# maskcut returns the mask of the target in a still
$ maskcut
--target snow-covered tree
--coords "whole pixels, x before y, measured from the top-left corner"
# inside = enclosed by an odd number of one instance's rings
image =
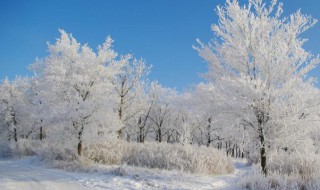
[[[143,109],[142,103],[140,98],[144,94],[143,89],[145,76],[149,74],[151,67],[147,67],[143,60],[138,60],[133,58],[132,55],[127,55],[123,57],[124,66],[121,69],[122,72],[116,76],[113,81],[119,104],[117,108],[119,118],[123,125],[118,132],[118,137],[121,138],[123,137],[124,130],[131,131],[133,127],[137,125],[137,121]],[[130,131],[127,135],[127,139],[130,140]]]
[[[157,82],[153,82],[151,85],[150,95],[152,99],[152,105],[151,112],[149,116],[149,118],[153,124],[153,127],[156,141],[161,142],[163,141],[163,137],[167,135],[167,141],[169,137],[170,139],[170,130],[172,127],[172,116],[174,109],[174,104],[173,100],[176,98],[177,94],[178,93],[174,90],[169,88],[163,87],[159,84]]]
[[[41,96],[42,102],[48,110],[47,111],[52,124],[52,129],[47,131],[52,131],[55,133],[58,131],[64,133],[65,140],[72,139],[77,145],[77,152],[80,156],[82,152],[82,145],[85,140],[91,142],[99,136],[107,137],[111,137],[115,135],[115,129],[119,127],[119,122],[113,109],[116,105],[116,100],[113,92],[114,86],[111,79],[122,72],[121,69],[123,65],[123,58],[117,59],[117,53],[111,49],[112,41],[109,36],[103,46],[98,46],[98,52],[96,53],[86,45],[82,45],[75,40],[72,36],[60,30],[61,36],[53,45],[49,43],[49,56],[36,62],[32,67],[37,75],[41,84],[39,84],[42,91]],[[67,137],[69,133],[70,137]]]
[[[135,136],[137,142],[144,142],[146,139],[148,134],[152,132],[151,128],[152,124],[149,118],[152,108],[153,103],[153,99],[149,96],[148,91],[150,87],[149,83],[144,82],[140,81],[142,82],[137,85],[135,92],[135,97],[133,102],[132,103],[130,111],[131,111],[131,118],[128,120],[127,125],[128,126],[126,130],[128,134],[131,134],[131,136]]]
[[[18,142],[19,138],[23,138],[28,137],[29,132],[27,127],[29,122],[28,117],[29,113],[28,112],[28,102],[25,97],[24,93],[28,90],[28,79],[19,77],[14,80],[15,81],[10,81],[6,78],[2,83],[0,87],[0,95],[1,93],[0,105],[1,137],[6,139],[10,142],[11,141]]]
[[[222,7],[218,6],[217,11],[219,23],[211,26],[216,38],[206,46],[199,41],[200,47],[195,47],[201,57],[209,63],[209,70],[205,77],[213,84],[217,100],[225,104],[221,109],[222,114],[221,119],[234,121],[234,127],[241,127],[249,133],[252,138],[252,143],[256,143],[259,151],[262,170],[267,175],[267,158],[268,150],[277,147],[280,139],[286,138],[292,142],[300,137],[295,137],[289,132],[303,133],[303,127],[297,123],[291,125],[282,118],[291,114],[290,121],[295,117],[296,119],[303,114],[302,109],[308,102],[311,107],[317,104],[309,96],[296,98],[295,94],[299,91],[306,91],[314,82],[307,77],[309,73],[319,63],[319,59],[302,48],[303,44],[307,41],[299,36],[317,22],[310,17],[302,14],[298,11],[288,17],[283,17],[282,4],[274,0],[269,3],[265,3],[261,0],[250,0],[248,5],[240,6],[238,0],[227,0],[226,5]],[[310,117],[305,116],[304,123]]]

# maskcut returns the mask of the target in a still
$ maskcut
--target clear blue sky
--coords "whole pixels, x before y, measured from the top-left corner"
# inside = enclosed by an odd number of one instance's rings
[[[224,4],[225,0],[76,0],[0,0],[0,80],[6,76],[12,79],[17,75],[31,75],[27,68],[29,64],[33,63],[36,57],[42,58],[47,55],[46,41],[53,43],[59,35],[58,28],[63,29],[74,36],[80,43],[88,43],[90,47],[95,48],[104,41],[108,34],[115,40],[114,47],[120,54],[132,53],[139,58],[144,58],[148,63],[154,66],[150,75],[150,79],[156,79],[165,86],[174,87],[180,90],[202,80],[197,74],[206,71],[207,66],[192,48],[197,37],[206,42],[213,38],[213,34],[210,29],[210,24],[218,22],[214,11],[217,4]],[[309,14],[320,21],[320,0],[283,0],[285,14],[289,14],[301,7],[303,13]],[[320,53],[320,23],[319,23],[304,35],[310,39],[305,48],[315,54]],[[319,71],[315,71],[312,75],[319,75]],[[248,1],[240,0],[241,4]]]

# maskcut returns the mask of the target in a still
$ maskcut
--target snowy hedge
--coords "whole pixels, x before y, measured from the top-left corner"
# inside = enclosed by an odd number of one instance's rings
[[[110,165],[115,164],[119,165],[122,164],[152,168],[156,168],[170,170],[177,170],[186,172],[208,174],[226,174],[234,171],[233,162],[221,152],[213,148],[193,146],[184,146],[176,144],[158,143],[143,143],[112,142],[114,143],[95,145],[85,148],[84,153],[86,157],[95,161],[96,162]]]

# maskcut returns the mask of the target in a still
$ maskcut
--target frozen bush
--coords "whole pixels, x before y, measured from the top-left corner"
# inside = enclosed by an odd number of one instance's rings
[[[268,190],[266,189],[271,189],[269,184],[267,178],[265,178],[261,172],[261,168],[259,166],[255,165],[253,165],[252,171],[247,175],[242,177],[242,179],[239,184],[242,188],[251,189],[249,190],[259,189],[264,190],[262,189]]]
[[[38,149],[40,145],[40,142],[36,140],[22,139],[20,139],[16,142],[11,142],[6,140],[1,139],[0,144],[0,156],[5,157],[17,157],[19,158],[25,156],[32,156],[36,154],[36,149]]]
[[[265,176],[261,173],[261,169],[258,165],[254,165],[252,171],[247,175],[243,177],[239,185],[244,188],[251,189],[272,190],[270,189],[287,190],[315,190],[320,189],[320,160],[319,155],[310,153],[306,156],[305,154],[302,156],[296,153],[279,153],[272,156],[269,166],[268,165],[269,172],[267,176]]]
[[[32,156],[36,154],[36,150],[39,149],[40,145],[40,142],[36,140],[20,139],[18,140],[20,141],[10,143],[9,145],[10,155],[14,157]]]
[[[56,142],[58,143],[49,142],[51,143],[45,142],[41,144],[43,145],[42,146],[41,149],[37,149],[36,151],[39,156],[43,159],[50,162],[55,161],[65,161],[67,162],[80,160],[79,159],[77,155],[76,150],[75,148],[69,148],[65,146],[62,146],[60,143]]]
[[[253,190],[259,189],[260,190],[296,190],[300,189],[299,182],[297,176],[295,175],[288,176],[288,175],[280,173],[281,172],[270,172],[268,176],[266,178],[265,175],[260,171],[262,171],[260,166],[258,165],[253,165],[252,171],[250,172],[242,178],[239,184],[242,188]]]
[[[224,154],[217,150],[213,148],[189,146],[184,146],[176,144],[173,145],[164,143],[160,144],[156,143],[148,143],[146,144],[132,144],[133,148],[130,153],[131,155],[126,158],[125,162],[129,165],[134,165],[152,168],[166,169],[171,170],[178,170],[188,172],[202,173],[209,174],[225,174],[234,171],[232,162]]]
[[[120,141],[118,142],[108,143],[101,145],[96,145],[85,148],[84,153],[86,157],[99,163],[110,164],[126,164],[134,166],[138,166],[152,168],[156,168],[170,170],[177,170],[187,172],[209,174],[224,174],[234,172],[233,162],[221,152],[213,148],[190,146],[184,146],[176,144],[157,143],[153,142],[141,144],[142,143],[129,143]]]
[[[43,160],[57,168],[66,168],[74,163],[80,166],[85,159],[79,158],[76,152],[76,149],[71,147],[67,146],[60,142],[52,142],[27,139],[19,139],[19,142],[13,142],[8,145],[8,151],[10,156],[17,157],[19,158],[25,156],[30,156],[37,155]]]
[[[77,154],[76,149],[75,147],[67,146],[60,142],[50,142],[44,141],[42,142],[41,143],[41,148],[37,148],[35,151],[38,156],[52,167],[56,168],[63,169],[70,171],[87,171],[85,170],[91,167],[89,167],[90,161],[84,157],[79,157]]]
[[[125,142],[120,141],[118,142],[107,142],[103,144],[97,144],[91,145],[88,147],[84,148],[84,153],[85,157],[86,157],[94,161],[94,162],[109,165],[118,165],[122,163],[124,157],[127,157],[124,155],[129,153],[131,147],[130,144]]]

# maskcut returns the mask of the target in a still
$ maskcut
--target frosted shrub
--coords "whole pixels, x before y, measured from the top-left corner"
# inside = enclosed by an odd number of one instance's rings
[[[225,174],[234,171],[232,162],[221,152],[213,148],[202,147],[188,146],[183,146],[176,144],[168,144],[148,143],[143,145],[141,144],[132,144],[131,155],[127,157],[125,161],[129,165],[134,165],[147,167],[152,168],[156,168],[172,170],[178,170],[188,172],[202,173],[209,174]]]
[[[246,176],[244,176],[240,183],[241,187],[249,189],[256,189],[267,190],[271,189],[288,190],[315,190],[320,189],[320,159],[318,154],[308,153],[307,157],[296,154],[280,153],[275,156],[273,156],[269,166],[269,173],[266,178],[261,172],[261,168],[255,165],[250,173]]]
[[[42,144],[42,142],[37,140],[24,139],[20,139],[16,142],[8,142],[1,144],[0,142],[0,156],[8,156],[17,157],[19,158],[25,156],[31,156],[36,155],[39,150],[41,150]]]
[[[9,149],[10,156],[16,157],[31,156],[36,155],[38,156],[49,163],[52,163],[56,161],[59,161],[67,163],[70,162],[74,162],[79,161],[79,158],[76,152],[76,148],[72,147],[69,144],[65,145],[67,144],[61,142],[45,141],[34,140],[28,139],[19,139],[18,142],[13,142],[8,145]]]
[[[296,175],[289,176],[276,171],[277,172],[270,172],[268,176],[266,178],[262,172],[261,167],[257,165],[253,165],[252,171],[248,174],[242,178],[239,184],[242,188],[253,190],[259,189],[260,190],[296,190],[300,189],[299,182],[297,181],[298,179]]]
[[[152,168],[156,168],[170,170],[177,170],[187,172],[209,174],[224,174],[233,172],[234,169],[232,161],[219,151],[213,148],[189,146],[184,146],[176,144],[156,143],[143,143],[145,144],[135,143],[119,142],[117,143],[109,143],[101,145],[97,145],[86,148],[84,152],[87,157],[99,163],[110,164],[126,164],[134,166],[138,166]]]
[[[259,166],[255,165],[253,165],[252,171],[247,175],[243,177],[239,184],[242,188],[251,189],[249,190],[259,189],[264,190],[262,189],[268,190],[266,189],[271,189],[270,185],[267,178],[265,178],[261,172],[261,168]]]
[[[39,149],[40,145],[40,142],[36,140],[20,139],[18,139],[20,140],[16,143],[13,142],[9,144],[9,148],[11,156],[17,157],[30,156],[34,155],[36,154],[36,150]]]
[[[276,171],[280,171],[280,173],[285,174],[290,176],[295,175],[299,177],[302,184],[304,186],[310,183],[316,182],[320,182],[320,159],[319,155],[312,152],[313,151],[307,151],[309,152],[299,153],[293,153],[279,152],[271,157],[272,162],[269,165],[269,170],[274,172]]]
[[[16,157],[31,156],[35,155],[37,150],[39,149],[41,145],[39,141],[38,140],[20,139],[16,142],[9,142],[2,139],[2,142],[0,142],[0,156],[9,156]]]
[[[87,167],[90,162],[84,157],[80,157],[77,155],[76,148],[59,142],[52,142],[44,141],[42,142],[41,143],[41,147],[35,150],[35,151],[38,156],[52,167],[60,169],[63,169],[71,171],[86,171],[84,170],[90,167]]]
[[[94,162],[109,165],[117,165],[121,164],[123,159],[128,152],[129,152],[131,147],[129,143],[128,143],[120,141],[116,142],[107,142],[103,144],[97,144],[91,145],[88,147],[84,148],[84,153],[85,157],[86,157],[94,161]]]
[[[59,143],[55,143],[53,142],[49,143],[45,142],[42,144],[42,148],[37,150],[37,154],[43,159],[49,162],[56,161],[63,161],[70,162],[79,160],[79,157],[77,156],[76,149],[74,148],[69,148]]]

